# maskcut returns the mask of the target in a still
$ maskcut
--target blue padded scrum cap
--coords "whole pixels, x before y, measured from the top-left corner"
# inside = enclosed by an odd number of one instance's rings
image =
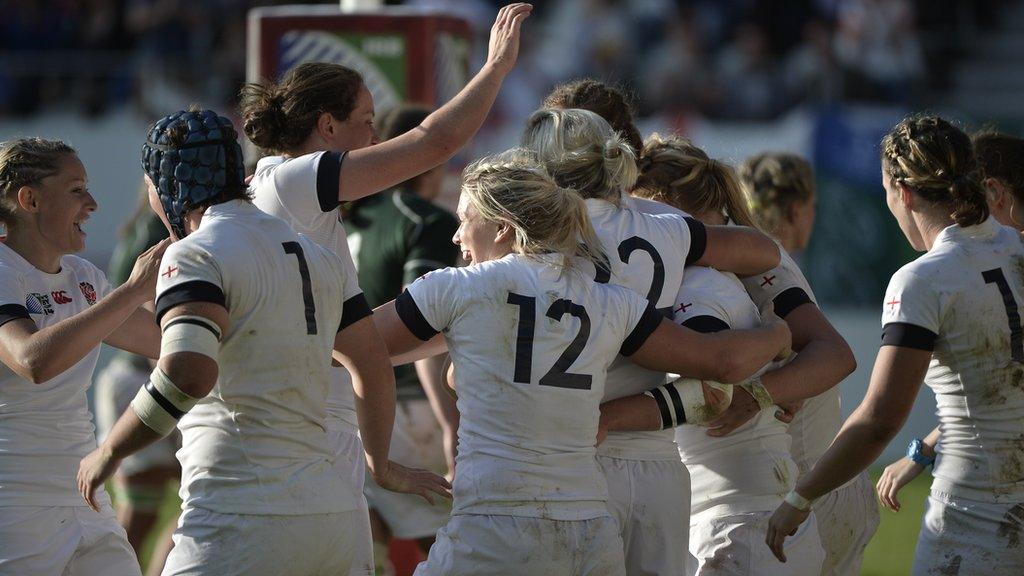
[[[230,120],[211,110],[189,111],[182,110],[164,117],[152,125],[142,149],[142,168],[156,187],[163,210],[177,238],[185,238],[184,216],[188,211],[217,198],[226,190],[245,188],[243,158],[236,132]]]

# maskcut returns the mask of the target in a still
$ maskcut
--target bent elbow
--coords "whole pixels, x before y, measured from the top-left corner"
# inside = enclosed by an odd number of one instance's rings
[[[34,384],[42,384],[53,378],[55,375],[49,364],[44,358],[30,355],[18,359],[18,364],[20,368],[19,373]]]
[[[730,354],[726,354],[717,364],[719,367],[718,372],[713,379],[724,384],[739,384],[753,374],[753,370],[748,369],[743,363],[736,359],[734,355]]]

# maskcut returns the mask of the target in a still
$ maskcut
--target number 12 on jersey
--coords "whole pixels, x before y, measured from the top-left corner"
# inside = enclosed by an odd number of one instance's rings
[[[545,314],[548,318],[560,322],[566,314],[580,319],[580,328],[574,338],[554,363],[550,370],[538,380],[539,385],[582,390],[590,390],[593,376],[566,372],[580,356],[589,338],[591,326],[590,318],[583,306],[566,299],[559,299],[552,303]],[[509,292],[507,303],[519,307],[519,315],[514,366],[513,382],[526,384],[531,383],[534,336],[536,328],[536,298]]]

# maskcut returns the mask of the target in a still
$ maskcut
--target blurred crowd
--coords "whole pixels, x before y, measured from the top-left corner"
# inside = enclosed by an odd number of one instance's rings
[[[508,100],[532,107],[554,83],[586,75],[615,82],[635,93],[643,116],[655,111],[699,114],[714,118],[761,120],[774,118],[800,104],[859,101],[907,104],[941,79],[944,52],[927,38],[946,38],[966,10],[984,28],[1000,0],[969,2],[948,0],[560,0],[537,2]],[[252,6],[289,3],[245,0],[0,0],[0,115],[23,116],[57,106],[75,105],[84,114],[99,115],[114,107],[131,104],[143,113],[178,106],[184,97],[216,107],[232,106],[245,72],[245,14]],[[408,4],[450,7],[470,18],[484,35],[500,2],[481,0],[409,0]],[[295,3],[338,3],[304,0]]]

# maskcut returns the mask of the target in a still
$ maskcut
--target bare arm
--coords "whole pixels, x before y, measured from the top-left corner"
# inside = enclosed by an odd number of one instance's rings
[[[415,367],[418,377],[430,404],[432,410],[440,425],[444,440],[444,449],[450,477],[454,471],[457,446],[457,433],[459,422],[459,414],[455,400],[447,390],[445,379],[446,355],[441,354],[415,363]]]
[[[127,320],[111,333],[104,341],[108,345],[140,355],[148,358],[155,359],[159,358],[160,346],[160,330],[153,311],[142,305],[130,315]]]
[[[342,164],[339,185],[339,198],[343,201],[351,201],[380,191],[423,173],[447,161],[475,135],[492,107],[505,77],[512,69],[518,56],[520,26],[532,9],[531,4],[519,3],[501,7],[491,31],[488,58],[482,69],[453,99],[426,118],[420,126],[402,135],[379,144],[350,152]]]
[[[704,335],[664,319],[638,350],[630,358],[634,363],[649,369],[730,384],[738,383],[751,376],[781,352],[790,347],[790,333],[785,323],[777,322],[759,328],[738,330],[727,330]]]
[[[748,276],[761,273],[778,266],[780,262],[780,253],[778,245],[768,236],[753,228],[738,226],[713,226],[706,226],[707,239],[704,255],[693,264],[730,272],[742,276]]]
[[[785,320],[792,333],[793,348],[798,354],[791,362],[779,369],[762,375],[762,383],[771,394],[776,403],[790,403],[814,397],[832,388],[856,369],[856,360],[848,344],[814,303],[805,303],[787,314]]]
[[[99,510],[94,491],[115,472],[122,459],[142,449],[163,437],[141,420],[131,404],[118,420],[104,442],[81,461],[77,479],[79,490],[85,500],[94,510]],[[215,385],[219,372],[219,367],[216,359],[194,352],[177,352],[160,357],[158,367],[172,384],[183,393],[196,399],[206,397]],[[203,302],[190,302],[170,309],[162,318],[163,326],[180,315],[202,316],[218,324],[222,333],[226,332],[229,324],[227,310],[221,305]]]
[[[843,485],[871,464],[901,428],[910,412],[927,370],[932,354],[928,351],[888,345],[880,347],[865,398],[846,421],[830,447],[810,472],[798,480],[794,492],[809,500],[813,500]],[[776,556],[785,561],[783,549],[784,540],[804,521],[809,513],[784,502],[776,510],[771,519],[766,540]]]
[[[393,370],[388,358],[388,349],[377,330],[372,316],[361,319],[339,332],[335,339],[335,356],[352,374],[358,422],[367,460],[367,466],[376,481],[380,486],[393,491],[417,494],[432,503],[431,492],[446,497],[450,496],[450,486],[443,478],[427,471],[407,468],[390,460],[388,456],[395,415],[396,394]]]
[[[83,358],[126,321],[145,302],[153,297],[157,272],[162,254],[169,241],[163,241],[140,255],[129,280],[93,305],[79,314],[41,330],[29,319],[13,320],[0,327],[0,360],[19,375],[35,383],[42,383],[65,371]]]
[[[394,300],[377,307],[374,311],[373,317],[376,328],[385,344],[393,366],[397,366],[432,357],[447,352],[447,344],[441,332],[427,341],[421,340],[410,332],[398,315]]]

